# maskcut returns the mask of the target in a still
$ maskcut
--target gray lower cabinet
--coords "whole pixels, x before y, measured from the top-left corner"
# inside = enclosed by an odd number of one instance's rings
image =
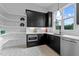
[[[64,56],[79,56],[79,41],[75,39],[66,38],[62,38],[61,41],[61,55]]]

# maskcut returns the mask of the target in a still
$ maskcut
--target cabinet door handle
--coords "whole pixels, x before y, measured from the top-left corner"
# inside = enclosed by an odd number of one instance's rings
[[[62,40],[74,43],[78,43],[77,42],[69,40],[63,39]]]

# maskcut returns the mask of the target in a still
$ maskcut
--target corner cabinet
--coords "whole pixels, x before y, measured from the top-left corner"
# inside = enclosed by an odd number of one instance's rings
[[[48,12],[46,15],[46,21],[45,24],[46,22],[46,27],[52,27],[52,12]]]
[[[30,10],[26,10],[27,22],[27,27],[52,27],[52,12],[45,13],[34,11]]]
[[[50,48],[54,50],[59,54],[60,54],[60,37],[53,35],[47,34],[47,44]]]

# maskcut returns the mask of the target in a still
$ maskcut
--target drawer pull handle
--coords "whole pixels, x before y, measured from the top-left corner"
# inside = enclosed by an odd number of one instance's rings
[[[63,40],[74,43],[78,43],[77,42],[68,40],[63,39]]]

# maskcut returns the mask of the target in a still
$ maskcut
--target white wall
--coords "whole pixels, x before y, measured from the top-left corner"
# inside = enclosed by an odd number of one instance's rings
[[[25,44],[26,40],[26,27],[20,27],[19,24],[21,23],[20,18],[23,17],[26,19],[25,9],[35,10],[41,12],[46,12],[46,9],[40,7],[33,4],[29,4],[19,3],[12,3],[10,4],[6,3],[4,4],[0,4],[0,29],[4,29],[5,30],[7,35],[1,36],[3,39],[8,39],[6,40],[10,39],[12,41],[10,42],[14,42],[11,44],[7,43],[3,46],[10,46],[14,45]],[[26,26],[26,21],[24,22],[25,24]]]
[[[33,10],[41,12],[45,12],[46,10],[46,9],[36,5],[37,4],[29,3],[3,3],[2,6],[4,6],[7,10],[9,13],[21,15],[25,15],[25,11],[26,9]]]

